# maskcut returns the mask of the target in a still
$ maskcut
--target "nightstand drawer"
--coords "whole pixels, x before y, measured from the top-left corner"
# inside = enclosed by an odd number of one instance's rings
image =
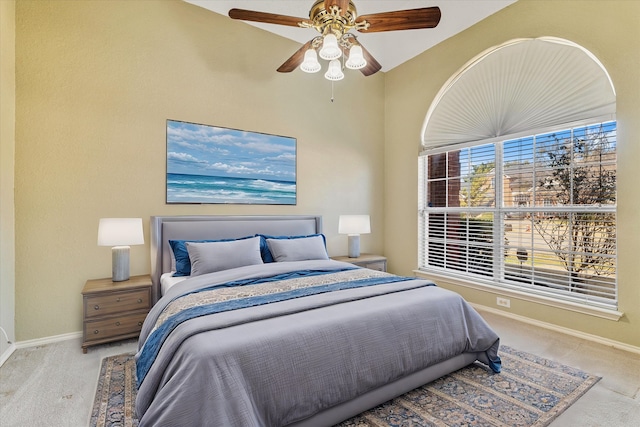
[[[386,271],[386,262],[384,261],[379,261],[377,262],[363,263],[362,266],[369,269],[380,271]]]
[[[89,341],[102,340],[113,337],[139,333],[147,314],[146,312],[135,315],[131,315],[87,322],[84,325],[84,335],[86,343]]]
[[[151,294],[152,282],[149,275],[131,276],[129,280],[116,282],[109,278],[87,280],[82,291],[83,299],[83,336],[82,349],[85,354],[88,347],[138,336],[145,318],[151,307]]]
[[[84,300],[85,306],[85,314],[86,318],[120,313],[121,312],[138,310],[150,308],[150,289],[137,289],[137,290],[117,292],[106,294],[91,296],[86,296]]]

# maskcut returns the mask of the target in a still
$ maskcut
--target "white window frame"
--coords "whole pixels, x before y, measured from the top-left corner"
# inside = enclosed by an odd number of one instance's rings
[[[482,290],[566,309],[617,321],[622,315],[617,309],[617,277],[614,299],[603,302],[599,299],[587,298],[536,286],[528,287],[512,283],[504,279],[504,267],[505,263],[500,255],[504,250],[503,240],[504,232],[503,216],[506,211],[515,211],[517,207],[504,207],[502,194],[504,179],[497,180],[495,208],[492,208],[494,213],[494,242],[501,242],[494,245],[494,262],[493,277],[465,273],[460,271],[432,266],[426,264],[428,246],[426,242],[428,230],[426,218],[428,212],[451,212],[456,210],[467,212],[475,210],[467,208],[435,208],[427,206],[426,190],[428,177],[427,168],[427,159],[429,155],[458,150],[462,148],[491,144],[496,146],[495,164],[500,166],[496,171],[496,176],[503,176],[502,143],[517,137],[492,138],[488,141],[476,141],[465,145],[458,144],[426,150],[420,154],[419,169],[419,210],[418,214],[419,224],[419,268],[415,274],[435,280],[444,280],[450,283]],[[563,130],[593,124],[593,119],[560,126],[553,130]],[[593,208],[569,207],[555,210],[572,211],[594,210]],[[546,211],[545,207],[533,208],[525,206],[524,210],[529,211],[535,210]],[[613,205],[604,207],[607,211],[615,213],[617,208]],[[597,122],[611,121],[610,116],[598,118]],[[542,129],[534,134],[548,133],[550,129]]]

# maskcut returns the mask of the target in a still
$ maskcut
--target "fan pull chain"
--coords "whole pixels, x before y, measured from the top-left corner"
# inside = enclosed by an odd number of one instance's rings
[[[335,82],[331,81],[331,101],[333,104],[334,100],[334,83]]]

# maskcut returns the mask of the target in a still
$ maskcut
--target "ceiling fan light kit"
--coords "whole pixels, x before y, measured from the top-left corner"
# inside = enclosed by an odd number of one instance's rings
[[[349,0],[316,0],[309,11],[309,19],[233,8],[229,12],[229,16],[234,19],[315,29],[321,34],[305,44],[277,69],[278,72],[290,72],[299,67],[303,71],[309,73],[317,72],[322,68],[317,59],[318,54],[322,59],[330,61],[325,77],[332,81],[344,79],[341,62],[337,60],[342,56],[349,57],[343,65],[350,69],[358,69],[366,76],[373,75],[383,67],[357,40],[356,36],[348,31],[353,30],[364,33],[430,28],[436,27],[440,20],[441,15],[439,7],[430,7],[407,10],[401,10],[358,16],[354,3]]]

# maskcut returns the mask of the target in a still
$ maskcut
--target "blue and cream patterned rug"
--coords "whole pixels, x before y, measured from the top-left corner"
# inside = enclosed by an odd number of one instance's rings
[[[500,352],[503,367],[501,374],[495,374],[479,364],[473,364],[426,385],[418,388],[342,423],[338,427],[409,426],[504,426],[540,427],[548,425],[596,383],[600,378],[571,367],[502,345]],[[138,423],[135,413],[135,364],[132,353],[104,358],[103,360],[90,423],[92,427],[136,427]]]

